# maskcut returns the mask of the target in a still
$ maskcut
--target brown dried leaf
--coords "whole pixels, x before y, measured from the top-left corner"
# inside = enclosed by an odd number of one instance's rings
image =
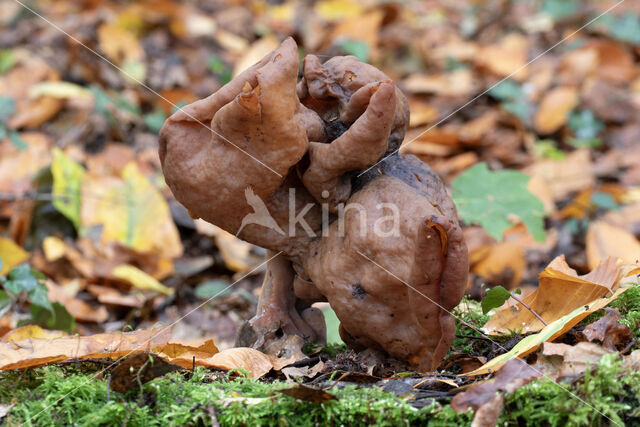
[[[296,357],[285,359],[265,354],[255,349],[244,347],[238,347],[225,350],[202,362],[207,364],[204,366],[226,369],[244,369],[250,372],[250,378],[257,379],[265,375],[272,369],[279,370],[288,365],[296,361]]]
[[[331,400],[336,399],[335,396],[323,390],[314,388],[300,384],[297,384],[291,388],[279,390],[281,393],[296,399],[318,403],[322,403]]]
[[[111,372],[109,384],[112,390],[120,393],[124,393],[129,390],[153,379],[183,368],[177,365],[166,362],[162,358],[150,353],[141,353],[136,355],[129,357],[118,363]]]
[[[575,87],[565,86],[561,86],[553,89],[546,94],[539,105],[534,121],[537,132],[541,134],[549,134],[554,132],[561,128],[567,122],[569,112],[573,110],[578,102],[578,92]]]
[[[465,412],[468,408],[472,408],[476,411],[485,404],[489,404],[494,398],[496,394],[504,392],[511,393],[541,375],[541,372],[533,368],[521,359],[512,359],[505,364],[496,374],[493,380],[483,382],[473,385],[465,391],[455,396],[451,403],[451,407],[458,412]]]
[[[589,150],[581,149],[570,153],[564,160],[543,160],[537,162],[525,169],[525,173],[533,178],[538,176],[543,179],[550,189],[554,200],[561,200],[568,196],[570,193],[591,187],[595,184],[595,180],[591,158]]]
[[[555,258],[539,275],[539,287],[531,294],[523,298],[524,302],[543,318],[548,324],[570,313],[578,307],[590,304],[594,300],[611,293],[619,284],[622,274],[621,266],[617,264],[616,260],[611,258],[587,275],[578,276],[575,270],[571,269],[564,260],[564,254]],[[483,330],[490,334],[495,335],[506,333],[510,330],[524,329],[525,332],[535,332],[544,328],[542,322],[532,313],[520,305],[516,305],[499,311],[484,325]]]
[[[590,268],[594,268],[594,266],[599,264],[605,259],[610,257],[622,259],[626,263],[635,263],[640,261],[640,243],[635,236],[624,229],[611,225],[601,220],[597,220],[590,223],[586,237],[586,248],[587,260]]]
[[[605,315],[596,321],[588,325],[583,332],[588,341],[599,341],[606,348],[615,352],[619,347],[624,346],[632,339],[633,335],[629,327],[620,323],[621,316],[617,308],[605,308]]]

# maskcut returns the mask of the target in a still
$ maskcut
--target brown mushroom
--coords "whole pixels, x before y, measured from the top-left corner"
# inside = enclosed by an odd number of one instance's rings
[[[168,119],[160,134],[160,154],[166,179],[176,198],[195,214],[248,241],[269,249],[270,258],[256,316],[241,329],[238,342],[278,354],[289,350],[290,339],[323,341],[325,332],[322,314],[309,305],[326,298],[339,317],[344,340],[354,346],[378,347],[425,370],[435,370],[452,342],[456,327],[449,311],[461,300],[467,276],[467,251],[458,222],[455,208],[441,181],[426,164],[414,157],[392,154],[376,167],[357,178],[357,171],[371,166],[399,146],[408,123],[408,109],[403,95],[382,72],[351,57],[336,57],[322,64],[313,55],[304,59],[303,78],[296,88],[298,61],[294,40],[286,39],[280,47],[211,96],[188,106]]]

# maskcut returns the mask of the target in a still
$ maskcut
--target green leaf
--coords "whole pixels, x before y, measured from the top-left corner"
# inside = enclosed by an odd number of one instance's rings
[[[519,100],[513,101],[505,101],[501,103],[503,109],[519,118],[523,122],[527,120],[530,114],[531,109],[529,103],[524,98]]]
[[[81,228],[81,202],[82,182],[84,174],[84,168],[65,155],[59,148],[53,148],[53,162],[51,166],[51,170],[53,177],[53,185],[52,194],[54,197],[53,204],[55,208],[72,222],[79,232]]]
[[[39,281],[32,273],[31,268],[26,264],[22,264],[12,269],[8,275],[8,280],[4,285],[6,290],[17,296],[21,291],[30,292],[37,288]]]
[[[343,51],[349,55],[353,55],[359,60],[367,63],[370,51],[368,44],[365,41],[348,39],[343,41],[340,46]]]
[[[10,97],[6,96],[0,96],[0,122],[6,122],[9,118],[15,111],[15,104],[14,100]]]
[[[569,127],[577,140],[593,140],[598,139],[598,135],[604,128],[604,124],[599,120],[595,116],[591,110],[583,110],[581,111],[574,111],[569,114],[569,122],[568,120]]]
[[[13,130],[9,131],[8,136],[13,145],[20,151],[24,150],[28,148],[28,144],[22,139],[17,131]]]
[[[165,113],[161,110],[157,110],[152,113],[145,114],[143,118],[144,118],[145,123],[150,130],[155,133],[158,133],[162,127],[166,119]]]
[[[597,20],[606,27],[614,38],[624,42],[628,42],[634,44],[640,44],[640,17],[639,17],[631,12],[628,12],[623,15],[618,17],[611,15],[606,15]]]
[[[41,283],[37,283],[36,287],[28,293],[29,299],[31,303],[31,307],[36,306],[40,307],[49,311],[53,314],[53,308],[51,303],[48,297],[48,290],[45,285]]]
[[[0,53],[0,74],[3,74],[13,67],[17,60],[11,50],[2,50]]]
[[[65,307],[56,302],[52,304],[52,309],[51,311],[42,307],[32,305],[30,308],[31,317],[18,323],[19,326],[34,324],[50,329],[57,330],[62,330],[68,332],[75,330],[76,326],[75,320],[73,316],[69,314]]]
[[[343,344],[342,340],[339,333],[339,328],[340,322],[336,314],[331,308],[328,307],[322,310],[325,319],[327,334],[327,344]]]
[[[515,215],[524,223],[534,238],[538,241],[544,241],[545,237],[543,220],[544,214],[544,207],[541,201],[527,190],[529,177],[521,172],[512,170],[506,170],[495,172],[489,171],[485,163],[478,163],[458,176],[452,183],[452,194],[461,217],[466,223],[478,223],[484,227],[487,233],[498,240],[502,240],[502,232],[513,225],[509,218]]]
[[[0,318],[2,318],[8,311],[11,307],[12,301],[9,295],[4,291],[0,290]]]
[[[215,55],[209,59],[208,64],[210,71],[217,76],[222,84],[228,83],[232,78],[232,73],[233,71],[219,56]]]
[[[517,100],[524,97],[524,93],[520,85],[510,80],[505,80],[489,90],[488,94],[494,98],[499,100],[506,101],[510,101]]]
[[[614,199],[610,194],[601,192],[595,192],[591,197],[591,203],[597,207],[602,209],[609,210],[620,210],[620,206],[616,203]]]
[[[572,0],[546,0],[542,7],[542,11],[551,16],[554,20],[558,20],[575,14],[578,10],[579,5],[578,1]]]
[[[556,160],[561,160],[566,158],[566,154],[562,150],[558,149],[555,141],[547,139],[543,140],[540,140],[535,143],[533,147],[533,152],[535,157],[540,158],[544,158]]]
[[[501,286],[496,286],[487,292],[485,297],[482,299],[481,304],[483,314],[487,314],[491,309],[497,308],[501,306],[511,297],[511,293]]]
[[[197,298],[207,300],[214,297],[222,297],[227,295],[231,292],[228,288],[230,284],[222,280],[211,280],[203,283],[197,286],[194,292]]]

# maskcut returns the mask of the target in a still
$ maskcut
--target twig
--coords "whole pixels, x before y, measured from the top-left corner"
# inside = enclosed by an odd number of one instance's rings
[[[535,316],[546,326],[549,324],[537,313],[523,301],[513,293],[511,293],[511,297],[523,306],[528,310]]]

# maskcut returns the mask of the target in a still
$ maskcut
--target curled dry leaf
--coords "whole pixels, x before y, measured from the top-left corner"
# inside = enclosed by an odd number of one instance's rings
[[[607,349],[614,351],[620,347],[625,345],[632,339],[633,335],[629,327],[620,323],[621,316],[617,308],[605,308],[605,316],[590,324],[584,329],[583,334],[588,341],[599,341]]]
[[[576,271],[568,266],[562,254],[553,260],[539,275],[539,287],[532,293],[522,300],[549,324],[570,313],[579,307],[591,304],[595,300],[611,293],[618,287],[623,271],[615,258],[611,258],[587,275],[578,276]],[[525,332],[535,332],[543,329],[544,325],[533,313],[521,306],[513,306],[499,311],[484,325],[483,330],[492,335],[498,335],[521,329]]]
[[[109,384],[110,388],[115,391],[120,393],[124,393],[130,389],[138,387],[140,383],[145,383],[155,378],[177,370],[183,369],[180,366],[169,363],[151,353],[141,353],[127,358],[114,367],[111,373]]]

